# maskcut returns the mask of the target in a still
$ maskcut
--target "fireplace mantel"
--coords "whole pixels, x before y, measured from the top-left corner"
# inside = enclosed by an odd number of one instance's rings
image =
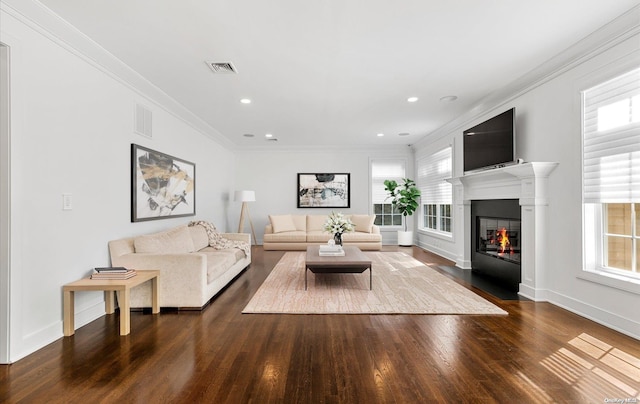
[[[548,196],[547,191],[547,178],[559,163],[550,162],[531,162],[471,173],[448,180],[453,184],[457,216],[464,219],[456,221],[456,230],[463,235],[463,242],[459,244],[462,248],[456,260],[456,266],[467,269],[471,269],[471,200],[518,199],[521,207],[522,233],[522,259],[521,263],[522,279],[518,293],[535,301],[544,300],[543,270],[546,265],[544,251],[545,251]]]

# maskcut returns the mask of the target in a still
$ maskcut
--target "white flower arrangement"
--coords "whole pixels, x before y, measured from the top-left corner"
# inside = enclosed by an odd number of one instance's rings
[[[340,234],[353,231],[355,227],[351,220],[345,217],[342,213],[338,212],[332,212],[328,217],[328,218],[324,225],[324,230],[332,234]]]

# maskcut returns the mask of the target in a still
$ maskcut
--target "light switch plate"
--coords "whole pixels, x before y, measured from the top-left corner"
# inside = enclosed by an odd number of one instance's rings
[[[66,193],[67,194],[62,194],[63,200],[63,210],[72,210],[73,206],[72,194]]]

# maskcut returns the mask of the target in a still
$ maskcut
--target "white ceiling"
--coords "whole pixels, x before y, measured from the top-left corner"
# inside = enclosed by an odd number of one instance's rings
[[[287,0],[39,0],[45,5],[213,127],[239,147],[266,147],[265,133],[271,133],[279,142],[269,142],[270,147],[293,147],[335,145],[372,147],[414,143],[480,102],[484,97],[519,78],[639,3],[635,0],[365,0],[335,0],[313,1]],[[239,74],[213,74],[204,61],[232,61]],[[440,97],[456,94],[457,102],[442,103]],[[251,105],[240,104],[241,97],[252,99]],[[407,103],[409,96],[419,97],[419,102]],[[249,139],[242,134],[256,135]]]

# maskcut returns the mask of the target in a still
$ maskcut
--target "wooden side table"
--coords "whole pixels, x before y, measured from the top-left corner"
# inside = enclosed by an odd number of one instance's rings
[[[114,291],[118,296],[118,301],[120,309],[120,335],[128,335],[130,332],[130,289],[147,281],[151,281],[152,285],[152,311],[154,314],[159,313],[158,284],[159,270],[138,270],[136,276],[125,280],[107,280],[86,278],[67,284],[63,286],[63,300],[64,304],[63,315],[63,330],[64,336],[69,336],[73,335],[75,331],[74,322],[74,293],[77,291],[104,291],[105,299],[105,309],[107,314],[112,314],[115,310],[115,304]]]

